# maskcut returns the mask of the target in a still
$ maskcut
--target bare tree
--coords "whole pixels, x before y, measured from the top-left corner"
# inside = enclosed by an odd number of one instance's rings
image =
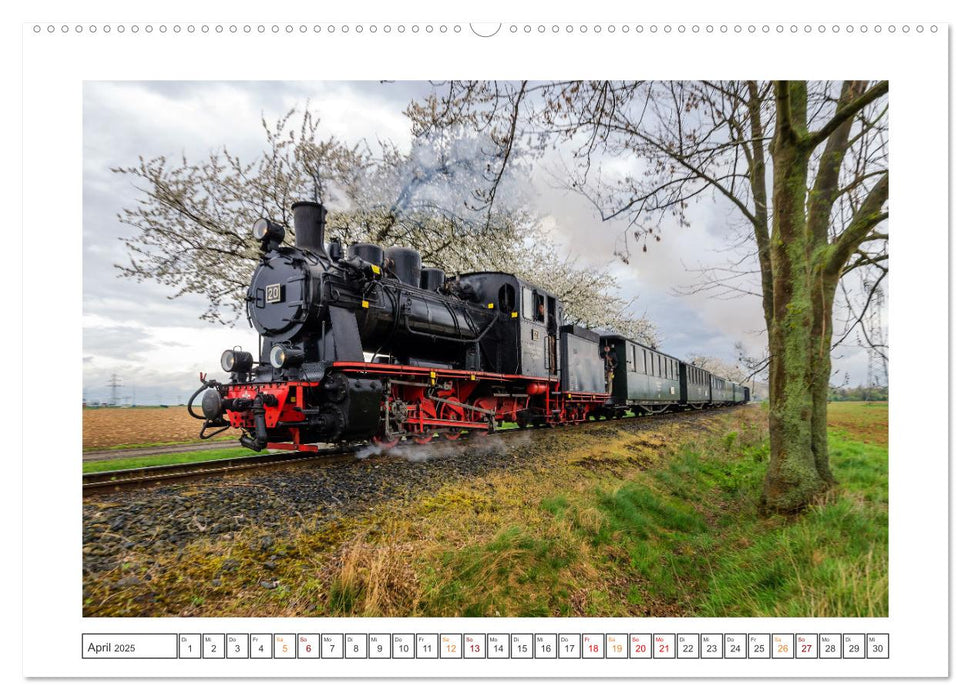
[[[689,206],[703,197],[715,197],[735,213],[726,226],[754,242],[752,250],[712,273],[709,283],[761,296],[769,348],[771,457],[761,501],[765,511],[799,511],[836,481],[829,467],[826,424],[835,296],[841,279],[858,268],[887,265],[886,234],[877,227],[888,217],[887,82],[848,81],[840,83],[730,81],[720,82],[566,82],[531,83],[454,83],[409,110],[416,123],[432,127],[467,124],[490,130],[495,157],[505,161],[516,157],[516,142],[529,139],[531,147],[553,143],[572,154],[567,182],[596,206],[604,220],[624,221],[629,241],[660,240],[663,227],[689,225]],[[482,189],[482,207],[500,188],[502,172],[497,172],[492,187]],[[748,285],[745,266],[756,273],[757,285]]]
[[[136,230],[124,239],[130,259],[118,267],[120,274],[134,279],[155,281],[174,288],[174,296],[199,293],[210,302],[204,318],[221,323],[235,323],[245,306],[244,296],[259,248],[248,232],[256,217],[267,217],[284,224],[292,241],[290,205],[299,200],[322,201],[328,208],[327,233],[347,243],[358,241],[418,248],[427,264],[455,273],[486,269],[505,270],[543,285],[563,300],[576,320],[593,325],[613,324],[648,342],[655,342],[654,327],[646,318],[631,311],[629,301],[619,296],[617,280],[607,271],[579,265],[562,254],[549,234],[519,202],[521,187],[506,187],[503,193],[490,192],[488,207],[480,206],[498,168],[509,182],[518,175],[509,163],[489,155],[493,135],[470,128],[424,129],[406,154],[390,142],[347,144],[319,134],[319,122],[310,111],[292,111],[275,121],[262,120],[267,149],[255,160],[245,161],[224,148],[199,161],[141,158],[137,164],[113,169],[133,182],[139,191],[135,204],[120,211],[119,219]]]

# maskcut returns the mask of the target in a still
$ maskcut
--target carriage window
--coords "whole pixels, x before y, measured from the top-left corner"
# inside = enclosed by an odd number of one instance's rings
[[[523,301],[522,310],[522,316],[526,319],[533,319],[533,310],[531,302],[533,291],[528,287],[524,285],[522,288],[522,297]]]
[[[638,371],[638,364],[636,348],[632,345],[630,349],[633,360],[633,371],[636,372]]]
[[[506,283],[501,286],[498,292],[498,309],[504,313],[511,313],[516,307],[515,290],[511,284]]]

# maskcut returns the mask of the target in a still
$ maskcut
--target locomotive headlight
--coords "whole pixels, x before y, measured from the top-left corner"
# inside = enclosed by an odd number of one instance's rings
[[[296,366],[303,361],[304,357],[301,351],[279,345],[275,345],[272,349],[269,357],[271,366],[277,369]]]
[[[252,231],[255,239],[262,240],[265,236],[268,229],[268,220],[261,218],[254,223]]]
[[[223,370],[230,373],[242,372],[243,373],[247,372],[252,368],[253,362],[253,356],[248,352],[234,349],[230,349],[223,352],[221,358],[220,363]]]
[[[263,242],[272,240],[278,242],[283,242],[285,231],[283,226],[266,218],[259,218],[254,224],[252,230],[253,236],[259,241]]]

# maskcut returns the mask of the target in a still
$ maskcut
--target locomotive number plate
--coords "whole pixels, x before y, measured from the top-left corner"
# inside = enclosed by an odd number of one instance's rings
[[[281,301],[281,284],[273,284],[267,286],[265,289],[265,297],[267,303],[276,303]]]

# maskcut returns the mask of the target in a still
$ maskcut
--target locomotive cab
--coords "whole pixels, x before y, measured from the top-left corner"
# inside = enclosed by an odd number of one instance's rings
[[[499,318],[495,330],[483,337],[480,348],[483,358],[483,367],[498,373],[545,378],[556,377],[560,366],[558,335],[563,318],[558,298],[541,288],[531,285],[512,274],[497,272],[476,272],[449,281],[459,280],[469,287],[478,303],[499,312]]]

